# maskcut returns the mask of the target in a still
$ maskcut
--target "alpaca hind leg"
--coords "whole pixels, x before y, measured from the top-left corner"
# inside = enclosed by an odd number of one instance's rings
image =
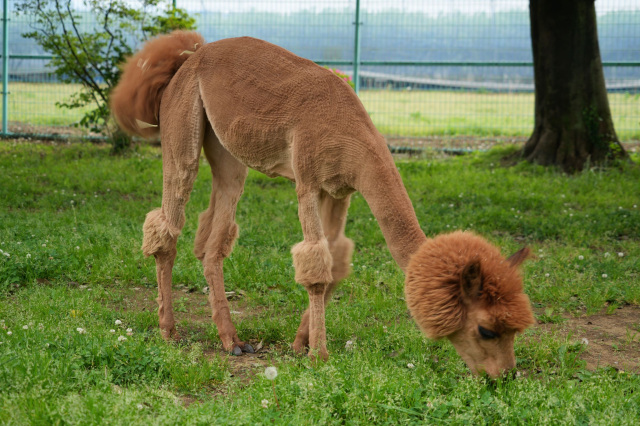
[[[209,209],[201,214],[199,227],[196,237],[194,253],[203,262],[204,274],[210,288],[209,300],[212,310],[212,318],[217,327],[219,336],[225,350],[235,355],[240,355],[244,352],[254,353],[252,346],[240,340],[232,321],[228,304],[225,293],[223,270],[223,260],[230,255],[233,248],[233,244],[238,234],[238,227],[235,222],[236,206],[242,193],[247,172],[247,168],[230,155],[219,142],[213,133],[209,130],[205,139],[204,150],[212,171],[212,191]]]
[[[332,261],[328,241],[324,234],[320,214],[321,195],[317,192],[309,191],[298,187],[299,215],[305,240],[294,246],[292,250],[296,281],[305,287],[309,296],[309,334],[308,341],[310,349],[309,357],[314,360],[318,357],[323,360],[329,359],[326,347],[325,312],[324,302],[326,290],[332,281]]]
[[[324,231],[329,244],[329,248],[332,259],[332,280],[326,288],[324,296],[325,308],[331,298],[331,296],[337,285],[342,279],[349,275],[352,254],[354,245],[351,239],[347,238],[344,234],[347,212],[350,201],[350,196],[340,199],[336,199],[323,192],[321,203],[321,215]],[[302,354],[309,343],[309,329],[310,311],[308,308],[302,316],[301,322],[296,334],[292,347],[296,353]]]
[[[165,105],[161,110],[161,117],[172,117],[172,123],[180,123],[179,127],[168,125],[161,129],[163,168],[163,188],[162,207],[148,213],[143,228],[144,235],[142,249],[145,256],[155,256],[158,285],[158,306],[159,326],[165,339],[178,339],[172,305],[171,288],[172,271],[176,254],[177,239],[185,222],[184,208],[187,202],[197,174],[203,134],[203,109],[198,97],[194,97],[194,104]]]

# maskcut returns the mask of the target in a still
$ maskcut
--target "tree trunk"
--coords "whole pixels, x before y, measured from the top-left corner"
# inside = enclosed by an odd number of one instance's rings
[[[533,133],[523,149],[523,156],[526,160],[546,166],[555,165],[568,172],[580,171],[587,163],[600,164],[604,161],[627,156],[615,132],[608,101],[598,41],[594,0],[530,0],[530,14],[535,86],[535,121]]]

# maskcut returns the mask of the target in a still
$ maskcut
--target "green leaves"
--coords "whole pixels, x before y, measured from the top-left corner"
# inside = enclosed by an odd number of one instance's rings
[[[143,41],[153,36],[179,29],[195,29],[195,21],[185,10],[171,7],[168,0],[146,0],[135,3],[118,0],[84,0],[83,4],[88,12],[79,11],[76,3],[69,0],[24,0],[16,5],[17,12],[29,18],[32,31],[24,33],[24,37],[33,39],[46,52],[54,56],[50,63],[59,79],[67,83],[81,83],[84,89],[72,95],[68,100],[55,104],[61,108],[75,109],[93,105],[94,109],[87,111],[77,125],[109,136],[113,141],[116,150],[131,142],[128,138],[123,141],[124,135],[118,132],[111,121],[108,103],[110,92],[118,82],[121,72],[119,66]]]

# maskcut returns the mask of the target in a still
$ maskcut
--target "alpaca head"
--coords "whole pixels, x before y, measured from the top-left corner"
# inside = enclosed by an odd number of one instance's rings
[[[514,341],[515,335],[531,325],[534,320],[528,297],[523,293],[522,282],[519,267],[530,253],[526,247],[505,260],[499,250],[482,238],[472,233],[461,231],[438,236],[424,243],[412,257],[407,270],[405,289],[406,299],[410,312],[421,329],[428,337],[436,339],[447,337],[474,374],[486,373],[493,378],[515,367]]]

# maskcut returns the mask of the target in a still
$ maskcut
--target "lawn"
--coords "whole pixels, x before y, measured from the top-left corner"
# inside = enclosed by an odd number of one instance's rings
[[[377,127],[383,134],[391,136],[414,137],[444,136],[523,137],[529,136],[533,128],[534,95],[530,93],[504,93],[449,91],[362,90],[360,97]],[[70,110],[56,107],[56,102],[62,102],[79,89],[80,85],[40,83],[11,83],[9,101],[9,121],[29,124],[33,126],[67,126],[78,122],[89,108]],[[609,99],[617,134],[622,141],[640,140],[640,94],[609,93]],[[44,128],[39,133],[48,133],[53,130]],[[13,128],[14,132],[26,131]]]
[[[238,208],[239,240],[224,268],[233,317],[240,336],[261,350],[254,356],[231,357],[223,352],[210,316],[201,265],[191,252],[199,212],[207,207],[211,177],[204,160],[187,211],[187,223],[180,238],[174,276],[174,303],[182,342],[167,345],[160,337],[157,324],[154,260],[143,258],[140,248],[144,215],[161,203],[161,161],[159,148],[142,145],[124,156],[111,156],[108,145],[0,142],[0,424],[203,424],[524,423],[637,424],[640,417],[640,203],[640,157],[620,168],[593,169],[571,176],[527,164],[506,166],[502,160],[512,147],[457,157],[443,157],[427,151],[420,159],[396,159],[426,236],[459,229],[471,229],[492,241],[507,255],[527,244],[536,256],[524,265],[525,289],[531,299],[539,323],[516,339],[517,377],[494,381],[472,376],[449,342],[426,340],[409,317],[403,298],[403,275],[391,259],[378,226],[363,198],[356,194],[350,208],[346,234],[356,242],[352,275],[341,284],[327,310],[329,362],[315,366],[289,349],[306,302],[306,291],[293,280],[290,247],[302,239],[293,183],[251,172]],[[272,383],[264,374],[266,366],[276,366],[279,375]]]

